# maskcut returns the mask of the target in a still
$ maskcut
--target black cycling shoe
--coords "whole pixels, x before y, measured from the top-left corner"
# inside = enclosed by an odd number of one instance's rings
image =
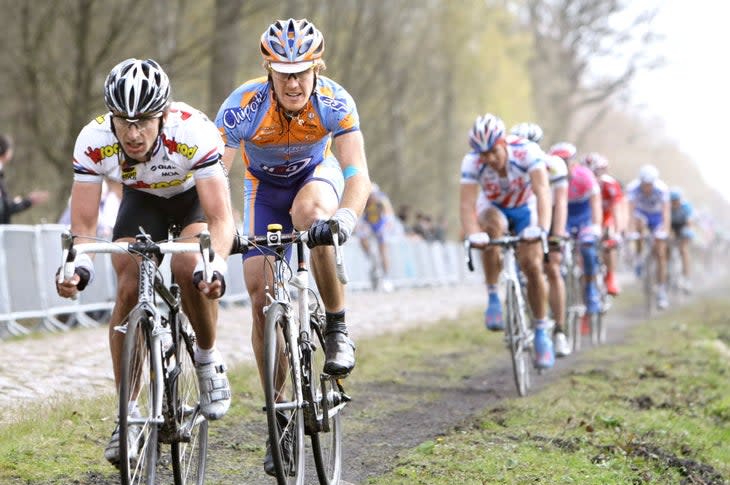
[[[352,371],[355,365],[355,346],[352,340],[345,333],[338,331],[331,331],[325,335],[325,359],[324,372],[333,376],[346,376]]]
[[[287,432],[287,427],[288,420],[287,416],[277,412],[277,416],[280,426],[280,430],[284,433],[283,442],[283,459],[285,463],[289,463],[290,467],[289,473],[290,477],[294,475],[294,464],[290,462],[291,460],[291,452],[293,444],[293,437],[291,433]],[[269,438],[266,439],[266,451],[264,459],[264,467],[265,473],[271,476],[276,476],[275,466],[272,451],[271,443]]]

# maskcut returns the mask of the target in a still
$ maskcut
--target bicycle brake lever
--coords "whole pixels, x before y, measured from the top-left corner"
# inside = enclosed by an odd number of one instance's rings
[[[331,219],[328,223],[329,229],[332,236],[333,244],[335,253],[336,271],[339,281],[344,285],[349,281],[346,273],[344,260],[339,242],[339,223]]]
[[[208,283],[212,282],[213,275],[210,268],[210,264],[214,258],[214,254],[211,250],[211,241],[210,234],[206,229],[199,234],[199,243],[204,265],[203,272],[204,281]]]

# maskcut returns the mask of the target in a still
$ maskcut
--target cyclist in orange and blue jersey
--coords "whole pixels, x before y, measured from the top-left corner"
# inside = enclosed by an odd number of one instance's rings
[[[691,288],[690,279],[690,266],[689,243],[695,237],[691,225],[694,215],[694,211],[692,205],[683,195],[681,188],[677,187],[673,187],[670,191],[671,219],[671,225],[672,235],[677,242],[682,264],[682,278],[679,283],[679,287],[686,292],[690,292]]]
[[[587,329],[588,315],[595,314],[600,311],[600,296],[595,281],[595,277],[597,269],[597,244],[601,237],[602,205],[600,190],[597,180],[591,171],[586,167],[575,162],[577,149],[572,143],[561,142],[552,146],[549,153],[563,159],[567,165],[569,171],[567,232],[577,234],[580,245],[581,258],[583,263],[584,286],[584,300],[586,307],[583,329]]]
[[[563,244],[550,243],[548,260],[545,265],[545,272],[548,282],[548,301],[555,324],[553,331],[553,343],[556,357],[564,357],[572,353],[564,329],[566,299],[565,283],[561,270]],[[566,236],[568,171],[565,163],[560,157],[548,155],[545,159],[548,172],[549,183],[552,193],[552,224],[549,235],[558,238]],[[543,131],[540,126],[534,123],[524,122],[516,125],[511,129],[511,133],[539,144],[543,136]]]
[[[540,369],[554,366],[553,342],[548,333],[546,300],[547,292],[543,270],[543,247],[551,221],[551,198],[544,153],[536,143],[507,133],[503,121],[498,117],[489,113],[477,118],[469,134],[469,142],[472,150],[461,160],[460,215],[463,233],[474,247],[484,248],[483,264],[486,277],[488,301],[484,322],[489,330],[500,330],[504,328],[501,305],[497,292],[501,254],[498,247],[488,246],[489,238],[498,238],[510,231],[523,237],[517,249],[517,257],[520,268],[527,278],[527,296],[534,317],[536,365]]]
[[[276,20],[262,34],[259,47],[263,57],[266,76],[247,81],[233,91],[220,107],[216,121],[225,143],[223,161],[229,168],[239,148],[245,165],[243,231],[249,235],[264,234],[269,223],[281,223],[285,231],[308,230],[312,271],[326,309],[326,345],[324,369],[328,374],[345,377],[355,366],[355,345],[349,337],[345,320],[345,291],[336,274],[332,245],[333,239],[327,219],[339,222],[339,242],[344,243],[352,233],[370,192],[370,181],[356,104],[348,92],[333,80],[323,76],[325,43],[321,32],[307,19]],[[265,288],[270,278],[266,276],[263,252],[252,250],[243,256],[243,269],[253,316],[252,343],[260,374],[263,378],[263,344]],[[269,447],[264,465],[267,473],[274,474],[274,466]]]

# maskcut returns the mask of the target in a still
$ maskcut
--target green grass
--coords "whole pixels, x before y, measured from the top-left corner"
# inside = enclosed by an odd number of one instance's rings
[[[650,483],[724,483],[730,476],[730,356],[727,346],[729,302],[716,300],[702,302],[682,311],[638,326],[624,346],[591,350],[591,359],[571,371],[569,377],[555,382],[539,393],[524,399],[514,399],[484,411],[478,418],[473,429],[458,432],[419,446],[398,463],[394,472],[380,478],[369,480],[369,484],[458,484],[525,483],[627,484]],[[696,315],[703,315],[703,321],[695,322]]]

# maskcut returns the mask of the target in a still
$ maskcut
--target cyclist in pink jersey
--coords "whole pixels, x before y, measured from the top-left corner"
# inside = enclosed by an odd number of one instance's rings
[[[517,257],[521,270],[527,277],[528,300],[534,317],[536,362],[537,368],[548,368],[554,365],[553,341],[548,334],[546,298],[547,292],[543,270],[543,247],[551,221],[551,199],[544,152],[534,143],[526,139],[507,134],[502,119],[492,114],[477,117],[469,135],[469,140],[472,151],[464,157],[461,165],[460,216],[463,233],[475,247],[483,247],[483,261],[488,293],[488,301],[485,322],[489,330],[503,330],[501,304],[497,292],[501,254],[499,248],[487,245],[491,238],[498,238],[510,231],[524,238],[517,248]]]
[[[601,236],[602,206],[599,186],[593,173],[586,167],[576,163],[577,148],[571,143],[561,142],[551,146],[550,154],[558,156],[564,160],[568,166],[569,174],[567,231],[577,234],[583,266],[584,280],[584,300],[586,307],[586,313],[583,320],[584,331],[588,330],[588,319],[590,314],[597,314],[600,310],[600,296],[595,281],[595,277],[597,270],[597,246]]]
[[[258,48],[263,58],[266,76],[247,81],[233,91],[219,109],[216,122],[225,142],[224,163],[230,167],[239,148],[245,168],[243,228],[246,234],[264,234],[269,223],[280,223],[285,231],[308,230],[312,273],[325,306],[326,318],[325,373],[345,378],[355,366],[355,345],[349,337],[345,316],[345,291],[336,274],[329,219],[339,222],[339,242],[343,243],[350,237],[363,210],[371,189],[362,133],[354,100],[343,87],[323,75],[325,42],[322,34],[308,19],[291,19],[274,21],[262,34]],[[265,290],[268,280],[265,259],[271,257],[256,249],[243,255],[243,272],[251,303],[253,320],[252,343],[260,375],[263,383],[264,355],[263,349]],[[268,474],[274,474],[274,462],[268,446],[263,466]]]
[[[572,352],[566,336],[564,327],[565,317],[565,283],[561,270],[562,252],[564,245],[560,242],[550,242],[548,260],[545,264],[545,272],[548,283],[548,301],[555,324],[553,331],[553,340],[556,357],[565,357]],[[552,223],[549,235],[558,238],[566,236],[568,172],[566,165],[561,158],[553,155],[545,158],[552,195]],[[511,129],[511,133],[539,144],[543,136],[543,131],[540,126],[534,123],[523,122],[516,125]]]

